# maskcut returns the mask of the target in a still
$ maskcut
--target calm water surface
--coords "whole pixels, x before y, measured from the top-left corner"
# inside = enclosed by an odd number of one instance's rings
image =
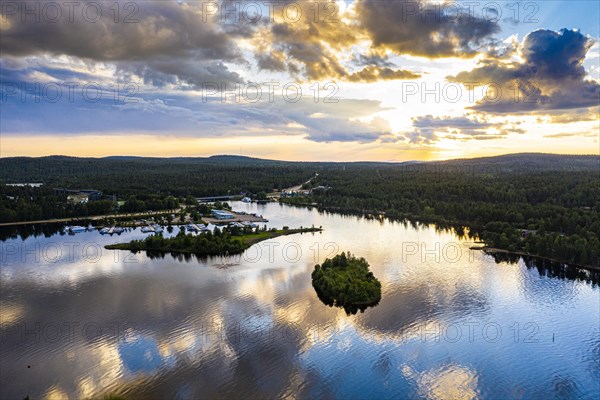
[[[95,232],[10,239],[2,242],[0,309],[1,352],[0,363],[0,398],[86,398],[118,393],[128,398],[262,398],[266,397],[335,398],[600,398],[600,289],[593,279],[564,279],[519,261],[497,263],[489,256],[469,249],[473,244],[451,232],[393,222],[327,214],[275,204],[262,205],[234,203],[234,209],[262,213],[273,227],[323,226],[324,232],[282,237],[255,245],[241,256],[199,260],[194,257],[151,257],[145,254],[103,250],[103,245],[146,236],[137,229],[112,238]],[[380,304],[354,316],[322,304],[311,285],[310,274],[316,262],[344,249],[366,258],[384,287]]]

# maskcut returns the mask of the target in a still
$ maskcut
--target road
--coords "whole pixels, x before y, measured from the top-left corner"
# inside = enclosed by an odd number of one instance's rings
[[[297,191],[301,189],[303,185],[308,184],[319,175],[315,173],[315,175],[302,184],[298,185],[288,188],[281,190],[284,191],[288,191],[286,192],[293,191]],[[281,196],[281,192],[273,192],[268,194],[268,197],[274,198],[278,198]]]
[[[107,218],[141,217],[172,213],[173,214],[178,214],[181,210],[181,208],[174,210],[168,210],[148,212],[130,213],[113,214],[107,215],[102,215],[83,217],[77,217],[54,219],[40,220],[30,221],[12,222],[0,223],[0,227],[3,226],[29,225],[31,224],[54,223],[72,222],[76,221],[87,220],[101,220]]]

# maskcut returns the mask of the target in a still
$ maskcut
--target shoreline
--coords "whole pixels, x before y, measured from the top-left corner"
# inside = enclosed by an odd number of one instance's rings
[[[211,254],[213,253],[201,253],[185,249],[172,249],[168,250],[164,249],[144,248],[137,248],[133,247],[131,242],[105,245],[104,248],[108,250],[125,250],[135,252],[142,251],[166,254],[191,254],[203,257],[224,255],[225,253],[232,254],[240,254],[252,246],[262,241],[272,239],[278,237],[301,233],[322,232],[323,228],[300,228],[296,229],[292,229],[262,232],[230,237],[233,240],[241,240],[243,248],[236,252],[226,252]]]
[[[394,216],[387,215],[386,212],[374,210],[354,210],[344,209],[340,207],[314,206],[303,204],[297,204],[281,202],[279,203],[297,207],[310,208],[314,207],[321,211],[339,214],[346,213],[350,215],[379,217],[387,219],[390,221],[407,221],[428,224],[432,224],[438,227],[464,227],[470,230],[474,227],[464,221],[454,221],[436,217],[425,217],[412,215]],[[600,266],[586,265],[575,264],[564,260],[517,251],[512,251],[500,249],[485,245],[485,242],[479,241],[484,245],[480,247],[471,247],[472,250],[482,250],[490,254],[498,253],[535,258],[569,266],[594,272],[600,272]]]
[[[91,216],[71,217],[51,219],[13,222],[4,222],[0,223],[0,227],[29,225],[42,224],[62,223],[67,222],[90,221],[95,221],[110,218],[131,218],[169,214],[178,214],[181,210],[181,208],[173,210],[167,210],[147,212],[131,213],[115,214],[97,215]]]
[[[535,258],[547,261],[558,264],[562,264],[571,267],[588,270],[594,272],[600,272],[600,266],[586,265],[582,265],[564,261],[557,259],[549,257],[541,256],[524,252],[518,251],[513,251],[487,246],[476,247],[474,246],[469,248],[472,250],[478,250],[482,251],[487,254],[491,255],[498,254],[504,254],[525,257]]]

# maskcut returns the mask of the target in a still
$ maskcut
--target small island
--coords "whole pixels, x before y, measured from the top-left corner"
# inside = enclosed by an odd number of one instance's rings
[[[343,307],[348,314],[355,314],[359,309],[362,313],[367,307],[377,305],[381,298],[381,284],[369,269],[369,263],[363,258],[358,258],[352,254],[343,252],[331,259],[327,259],[320,265],[316,265],[312,275],[312,283],[320,299],[326,304],[332,306]]]
[[[143,250],[157,253],[192,254],[199,256],[215,256],[227,254],[239,254],[254,244],[266,240],[281,236],[299,233],[316,232],[322,231],[322,228],[306,228],[290,229],[284,226],[284,229],[256,230],[248,228],[242,230],[225,228],[221,230],[217,228],[212,232],[207,232],[197,235],[186,234],[183,229],[174,237],[166,238],[161,235],[148,236],[143,240],[133,240],[128,243],[106,245],[105,249],[116,250],[129,250],[135,252]]]

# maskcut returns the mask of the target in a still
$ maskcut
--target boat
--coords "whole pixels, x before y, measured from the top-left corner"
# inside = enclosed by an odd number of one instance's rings
[[[64,229],[72,233],[86,232],[87,228],[80,226],[68,226]]]
[[[154,232],[153,228],[149,226],[145,226],[141,228],[141,232],[143,233],[147,233]]]
[[[110,230],[110,228],[109,227],[105,227],[101,229],[100,229],[99,233],[102,234],[108,234]]]
[[[112,229],[112,233],[120,234],[125,231],[125,229],[121,227],[115,227]]]
[[[247,197],[245,197],[241,199],[242,202],[247,203],[251,203],[252,199],[251,201],[251,198]]]
[[[164,229],[158,224],[154,224],[153,226],[152,224],[152,229],[153,229],[155,233],[162,233]]]
[[[190,232],[197,232],[199,230],[197,226],[195,224],[191,224],[191,223],[187,225],[186,226],[186,230]]]

